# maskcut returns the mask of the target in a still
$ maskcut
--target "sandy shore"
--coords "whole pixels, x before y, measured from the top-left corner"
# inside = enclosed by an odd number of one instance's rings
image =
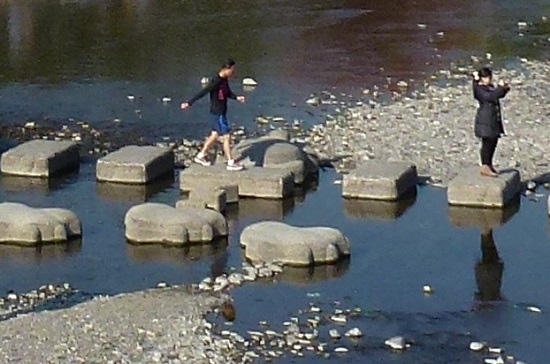
[[[469,73],[472,69],[458,69],[443,71],[431,82],[427,82],[423,91],[413,93],[411,97],[398,96],[388,103],[382,103],[375,97],[362,104],[344,108],[333,117],[329,117],[324,125],[317,125],[310,130],[307,140],[321,155],[330,158],[341,158],[340,169],[348,169],[364,160],[374,159],[381,160],[411,161],[416,164],[421,174],[430,176],[432,182],[446,184],[461,168],[479,164],[479,141],[474,137],[473,126],[477,103],[473,98]],[[496,70],[496,80],[507,79],[513,88],[502,103],[506,135],[500,140],[495,159],[497,168],[518,168],[524,180],[534,179],[550,172],[550,104],[547,90],[550,83],[550,63],[523,60],[519,69]]]
[[[0,330],[10,335],[3,335],[0,347],[0,362],[7,363],[151,363],[157,362],[170,363],[219,363],[230,364],[235,362],[210,333],[209,325],[204,318],[206,313],[222,303],[222,298],[206,294],[193,294],[182,288],[166,288],[146,291],[104,298],[99,298],[68,308],[20,315],[12,319],[0,322]]]

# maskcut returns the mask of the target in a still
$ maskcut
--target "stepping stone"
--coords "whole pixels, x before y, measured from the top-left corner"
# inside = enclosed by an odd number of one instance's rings
[[[338,230],[326,227],[294,227],[280,222],[266,221],[247,226],[241,234],[240,241],[241,245],[245,247],[245,257],[253,262],[278,263],[299,266],[309,266],[324,263],[333,263],[350,254],[350,245],[348,239]]]
[[[179,245],[189,243],[210,242],[218,237],[227,236],[228,233],[226,219],[218,212],[210,209],[198,208],[182,208],[178,209],[168,205],[156,203],[145,203],[130,208],[125,217],[124,221],[126,232],[126,237],[129,242],[141,244],[146,243],[158,243],[175,244]]]
[[[317,159],[309,153],[306,153],[302,147],[286,140],[284,134],[289,132],[275,130],[268,135],[263,137],[247,139],[240,142],[234,149],[234,154],[237,159],[241,160],[247,165],[251,164],[255,166],[260,167],[285,170],[293,173],[295,184],[302,184],[307,177],[318,174],[319,167]]]
[[[181,200],[176,203],[176,208],[196,207],[203,208],[210,208],[220,212],[224,212],[226,208],[226,193],[223,189],[217,188],[214,189],[200,188],[201,187],[191,190],[188,197],[189,198]]]
[[[130,145],[113,152],[98,160],[96,171],[96,176],[98,181],[133,184],[146,184],[162,176],[173,173],[174,167],[174,157],[172,151],[168,149],[154,146],[140,146]]]
[[[449,220],[454,227],[463,228],[478,228],[482,230],[494,229],[507,223],[520,209],[520,205],[519,202],[510,204],[502,209],[494,209],[470,207],[458,206],[449,206]]]
[[[80,162],[79,150],[77,144],[67,141],[34,140],[19,145],[9,150],[2,154],[0,164],[2,173],[11,175],[37,177],[51,177],[78,167]]]
[[[190,167],[183,170],[180,174],[180,189],[184,191],[191,191],[202,186],[206,186],[209,188],[217,187],[223,189],[227,195],[227,202],[231,203],[239,199],[234,194],[236,187],[238,196],[245,197],[270,198],[278,199],[286,197],[292,194],[294,190],[293,175],[289,172],[276,169],[270,169],[259,167],[253,167],[240,171],[227,171],[224,165],[219,164],[207,167],[195,164]]]
[[[394,220],[400,218],[407,210],[413,206],[416,200],[416,193],[405,197],[397,201],[363,200],[364,199],[344,199],[344,211],[347,216],[360,219],[371,219]]]
[[[0,243],[7,243],[35,244],[66,241],[72,238],[81,236],[82,232],[80,220],[74,213],[66,209],[54,208],[33,208],[23,204],[17,203],[0,203]]]
[[[281,220],[294,208],[295,204],[294,198],[289,198],[277,200],[260,199],[252,198],[248,198],[246,199],[240,199],[238,207],[238,214],[237,218],[243,219],[244,218],[254,218],[264,220]]]
[[[501,208],[517,199],[519,193],[521,189],[521,181],[519,172],[516,170],[509,170],[501,172],[497,178],[481,176],[477,167],[472,167],[461,172],[450,182],[447,191],[448,203],[452,205],[478,207],[482,207]]]
[[[416,185],[418,180],[416,166],[410,163],[400,162],[390,162],[368,161],[362,164],[343,177],[343,183],[342,194],[344,197],[379,200],[394,201],[399,199],[408,193],[416,189]]]

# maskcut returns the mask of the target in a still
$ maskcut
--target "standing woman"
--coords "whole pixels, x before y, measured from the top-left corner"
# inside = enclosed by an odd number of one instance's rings
[[[479,106],[475,120],[475,136],[481,139],[482,144],[480,153],[481,159],[481,166],[480,171],[481,175],[491,177],[497,177],[498,173],[493,166],[493,158],[500,136],[504,134],[504,130],[499,100],[505,97],[510,88],[507,83],[500,81],[498,86],[494,87],[492,83],[492,71],[488,68],[483,68],[473,73],[473,88],[474,98],[479,101]]]

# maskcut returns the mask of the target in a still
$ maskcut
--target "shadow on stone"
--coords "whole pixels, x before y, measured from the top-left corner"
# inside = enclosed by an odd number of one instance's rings
[[[504,265],[500,258],[494,241],[492,229],[482,230],[481,237],[481,259],[476,263],[475,270],[475,274],[477,289],[475,294],[476,306],[477,309],[483,308],[491,303],[502,301],[503,299],[501,292],[502,281]]]
[[[82,248],[82,239],[78,238],[63,243],[31,245],[25,245],[18,243],[4,243],[0,244],[0,261],[22,264],[35,264],[43,262],[62,261],[78,254]]]
[[[226,255],[226,251],[228,246],[228,238],[221,238],[206,244],[196,244],[176,247],[174,246],[153,245],[127,244],[127,252],[130,259],[137,262],[160,262],[172,264],[177,264],[189,261],[195,261],[210,257],[214,258],[222,255]],[[222,265],[225,267],[225,263]]]
[[[136,202],[145,202],[147,201],[158,193],[172,187],[175,179],[173,173],[163,175],[165,176],[146,185],[128,184],[105,182],[97,182],[95,187],[100,198],[108,201],[119,202],[129,201]]]
[[[2,175],[0,178],[0,185],[3,190],[14,192],[19,192],[28,190],[32,190],[44,193],[60,189],[66,185],[75,182],[78,177],[79,171],[79,166],[63,174],[48,178],[30,177],[7,175]]]
[[[459,228],[478,228],[485,231],[499,227],[507,223],[520,209],[521,204],[518,196],[514,201],[502,209],[482,208],[451,206],[448,209],[448,214],[451,224]]]
[[[344,198],[343,202],[344,206],[344,212],[348,217],[362,219],[370,219],[393,220],[397,219],[404,215],[408,209],[412,207],[416,201],[417,195],[416,189],[414,189],[398,201],[389,201],[369,200],[349,198]]]
[[[318,265],[302,268],[296,267],[285,266],[282,273],[276,277],[281,282],[300,285],[304,285],[321,282],[341,277],[348,271],[350,263],[350,257],[340,259],[336,264]]]

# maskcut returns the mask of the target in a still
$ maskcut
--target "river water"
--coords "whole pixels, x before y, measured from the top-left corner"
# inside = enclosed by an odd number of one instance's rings
[[[391,1],[171,1],[5,1],[0,4],[0,124],[19,124],[29,121],[63,123],[72,118],[99,125],[119,119],[123,129],[157,138],[199,138],[208,130],[206,99],[184,114],[177,105],[200,89],[200,78],[211,75],[228,54],[238,61],[238,76],[233,84],[235,91],[247,93],[247,105],[231,105],[230,120],[254,130],[256,115],[278,115],[311,123],[322,122],[327,111],[303,105],[309,94],[323,90],[359,96],[364,88],[393,84],[402,79],[420,82],[439,68],[489,51],[497,62],[514,61],[517,57],[542,58],[548,54],[550,26],[540,18],[550,14],[550,2],[542,0],[524,2],[507,0]],[[165,181],[147,189],[101,185],[95,183],[93,163],[85,162],[78,174],[52,183],[0,177],[0,201],[20,201],[36,206],[59,206],[74,210],[84,223],[83,241],[40,249],[0,246],[0,291],[25,291],[46,283],[67,281],[88,293],[113,293],[144,289],[164,280],[172,284],[193,282],[241,265],[238,235],[247,224],[264,219],[282,220],[297,225],[325,225],[340,228],[352,241],[352,259],[338,266],[285,272],[278,284],[251,284],[233,291],[238,317],[234,327],[243,332],[257,327],[259,320],[270,320],[275,328],[314,301],[328,311],[340,300],[340,307],[361,307],[366,314],[351,322],[367,335],[356,347],[344,341],[351,351],[348,355],[333,358],[333,362],[458,363],[481,362],[481,356],[467,352],[468,341],[478,339],[502,346],[529,363],[546,363],[546,342],[550,337],[548,266],[550,255],[550,227],[544,203],[522,198],[521,205],[502,216],[448,208],[443,190],[423,186],[413,201],[403,205],[357,204],[343,201],[334,180],[340,178],[333,170],[321,173],[318,189],[284,202],[245,200],[230,215],[231,237],[218,245],[180,249],[130,246],[124,241],[123,216],[130,206],[148,200],[173,204],[179,197],[176,181]],[[380,343],[387,337],[399,334],[415,339],[415,345],[403,356],[388,352]],[[260,84],[256,89],[243,91],[238,79],[253,76]],[[436,293],[428,297],[422,294],[422,284],[432,284]],[[524,306],[532,304],[542,307],[542,315],[527,311]],[[531,23],[520,35],[518,20]],[[318,357],[307,357],[296,362],[318,363]],[[171,103],[161,103],[162,97],[172,97]]]

